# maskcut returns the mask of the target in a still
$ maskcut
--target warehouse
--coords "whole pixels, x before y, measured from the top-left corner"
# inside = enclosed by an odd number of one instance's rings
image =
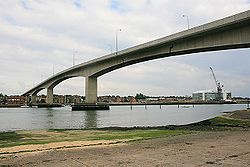
[[[212,101],[217,100],[219,99],[219,95],[218,92],[217,92],[210,90],[203,90],[201,91],[197,91],[193,93],[192,94],[192,99],[198,101]],[[229,91],[222,91],[222,95],[223,99],[222,100],[226,101],[231,100],[231,92]]]

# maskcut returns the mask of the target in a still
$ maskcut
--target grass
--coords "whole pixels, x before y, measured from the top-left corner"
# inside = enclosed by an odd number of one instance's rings
[[[175,129],[187,130],[206,131],[215,131],[236,130],[249,130],[250,126],[250,119],[235,119],[230,117],[224,116],[220,116],[210,119],[206,120],[196,123],[175,127]]]
[[[108,140],[127,139],[144,139],[155,138],[171,136],[183,134],[187,134],[188,133],[187,131],[179,130],[164,130],[157,129],[153,130],[137,130],[121,131],[115,130],[117,131],[112,131],[101,133],[96,134],[96,135],[89,138],[91,140]]]
[[[0,133],[0,148],[10,147],[22,145],[35,144],[43,144],[50,143],[50,141],[55,142],[56,142],[55,138],[57,137],[55,136],[50,136],[43,134],[37,134],[36,132],[32,133],[31,131],[16,131],[14,132],[4,132]]]
[[[210,120],[211,124],[211,125],[216,126],[226,126],[224,127],[228,126],[231,127],[229,126],[234,127],[244,127],[242,128],[246,127],[244,128],[250,127],[250,120],[243,120],[230,118],[224,117],[216,117]]]
[[[155,129],[153,130],[126,130],[128,131],[120,130],[63,130],[33,131],[24,131],[8,132],[4,132],[0,133],[0,148],[10,147],[22,145],[39,144],[44,144],[57,142],[74,141],[80,141],[103,140],[118,140],[128,139],[130,140],[147,139],[163,137],[178,135],[190,133],[186,131],[180,130],[169,130]]]

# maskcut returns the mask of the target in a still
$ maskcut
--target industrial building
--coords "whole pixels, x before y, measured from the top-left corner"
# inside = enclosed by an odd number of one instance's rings
[[[214,101],[219,99],[220,98],[218,92],[217,92],[210,90],[204,90],[200,91],[197,91],[193,93],[192,94],[192,99],[198,101]],[[231,92],[229,91],[223,91],[221,92],[222,96],[222,100],[224,101],[228,101],[231,100]]]
[[[214,79],[217,91],[207,90],[197,91],[193,93],[192,94],[192,99],[196,101],[231,101],[231,93],[230,91],[226,91],[222,89],[223,87],[223,85],[217,80],[213,70],[211,66],[210,68],[213,78]]]

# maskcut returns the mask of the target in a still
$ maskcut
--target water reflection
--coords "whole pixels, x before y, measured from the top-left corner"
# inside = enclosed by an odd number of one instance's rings
[[[54,116],[55,118],[54,114],[54,110],[51,108],[47,108],[46,111],[48,112],[45,113],[46,115],[45,114],[46,122],[47,129],[53,129],[54,127],[54,121],[55,123]]]
[[[83,127],[88,128],[97,128],[97,120],[98,114],[97,116],[97,111],[93,110],[91,111],[85,111],[85,121],[84,125],[86,125]]]

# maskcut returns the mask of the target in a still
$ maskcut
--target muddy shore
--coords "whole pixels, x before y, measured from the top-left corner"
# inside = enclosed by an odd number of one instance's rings
[[[60,148],[54,148],[45,150],[4,154],[0,154],[0,166],[84,166],[226,166],[231,166],[235,167],[250,166],[250,138],[249,121],[250,111],[245,110],[243,111],[236,111],[232,113],[228,113],[222,117],[211,120],[203,121],[200,123],[178,127],[172,127],[174,131],[177,129],[184,129],[194,131],[194,133],[189,133],[178,135],[142,140],[135,140],[131,142],[126,141],[122,142],[117,142],[104,144],[98,144],[84,145],[77,147],[63,147],[64,143],[60,143]],[[97,141],[101,143],[105,141]],[[75,145],[72,141],[71,144]]]

